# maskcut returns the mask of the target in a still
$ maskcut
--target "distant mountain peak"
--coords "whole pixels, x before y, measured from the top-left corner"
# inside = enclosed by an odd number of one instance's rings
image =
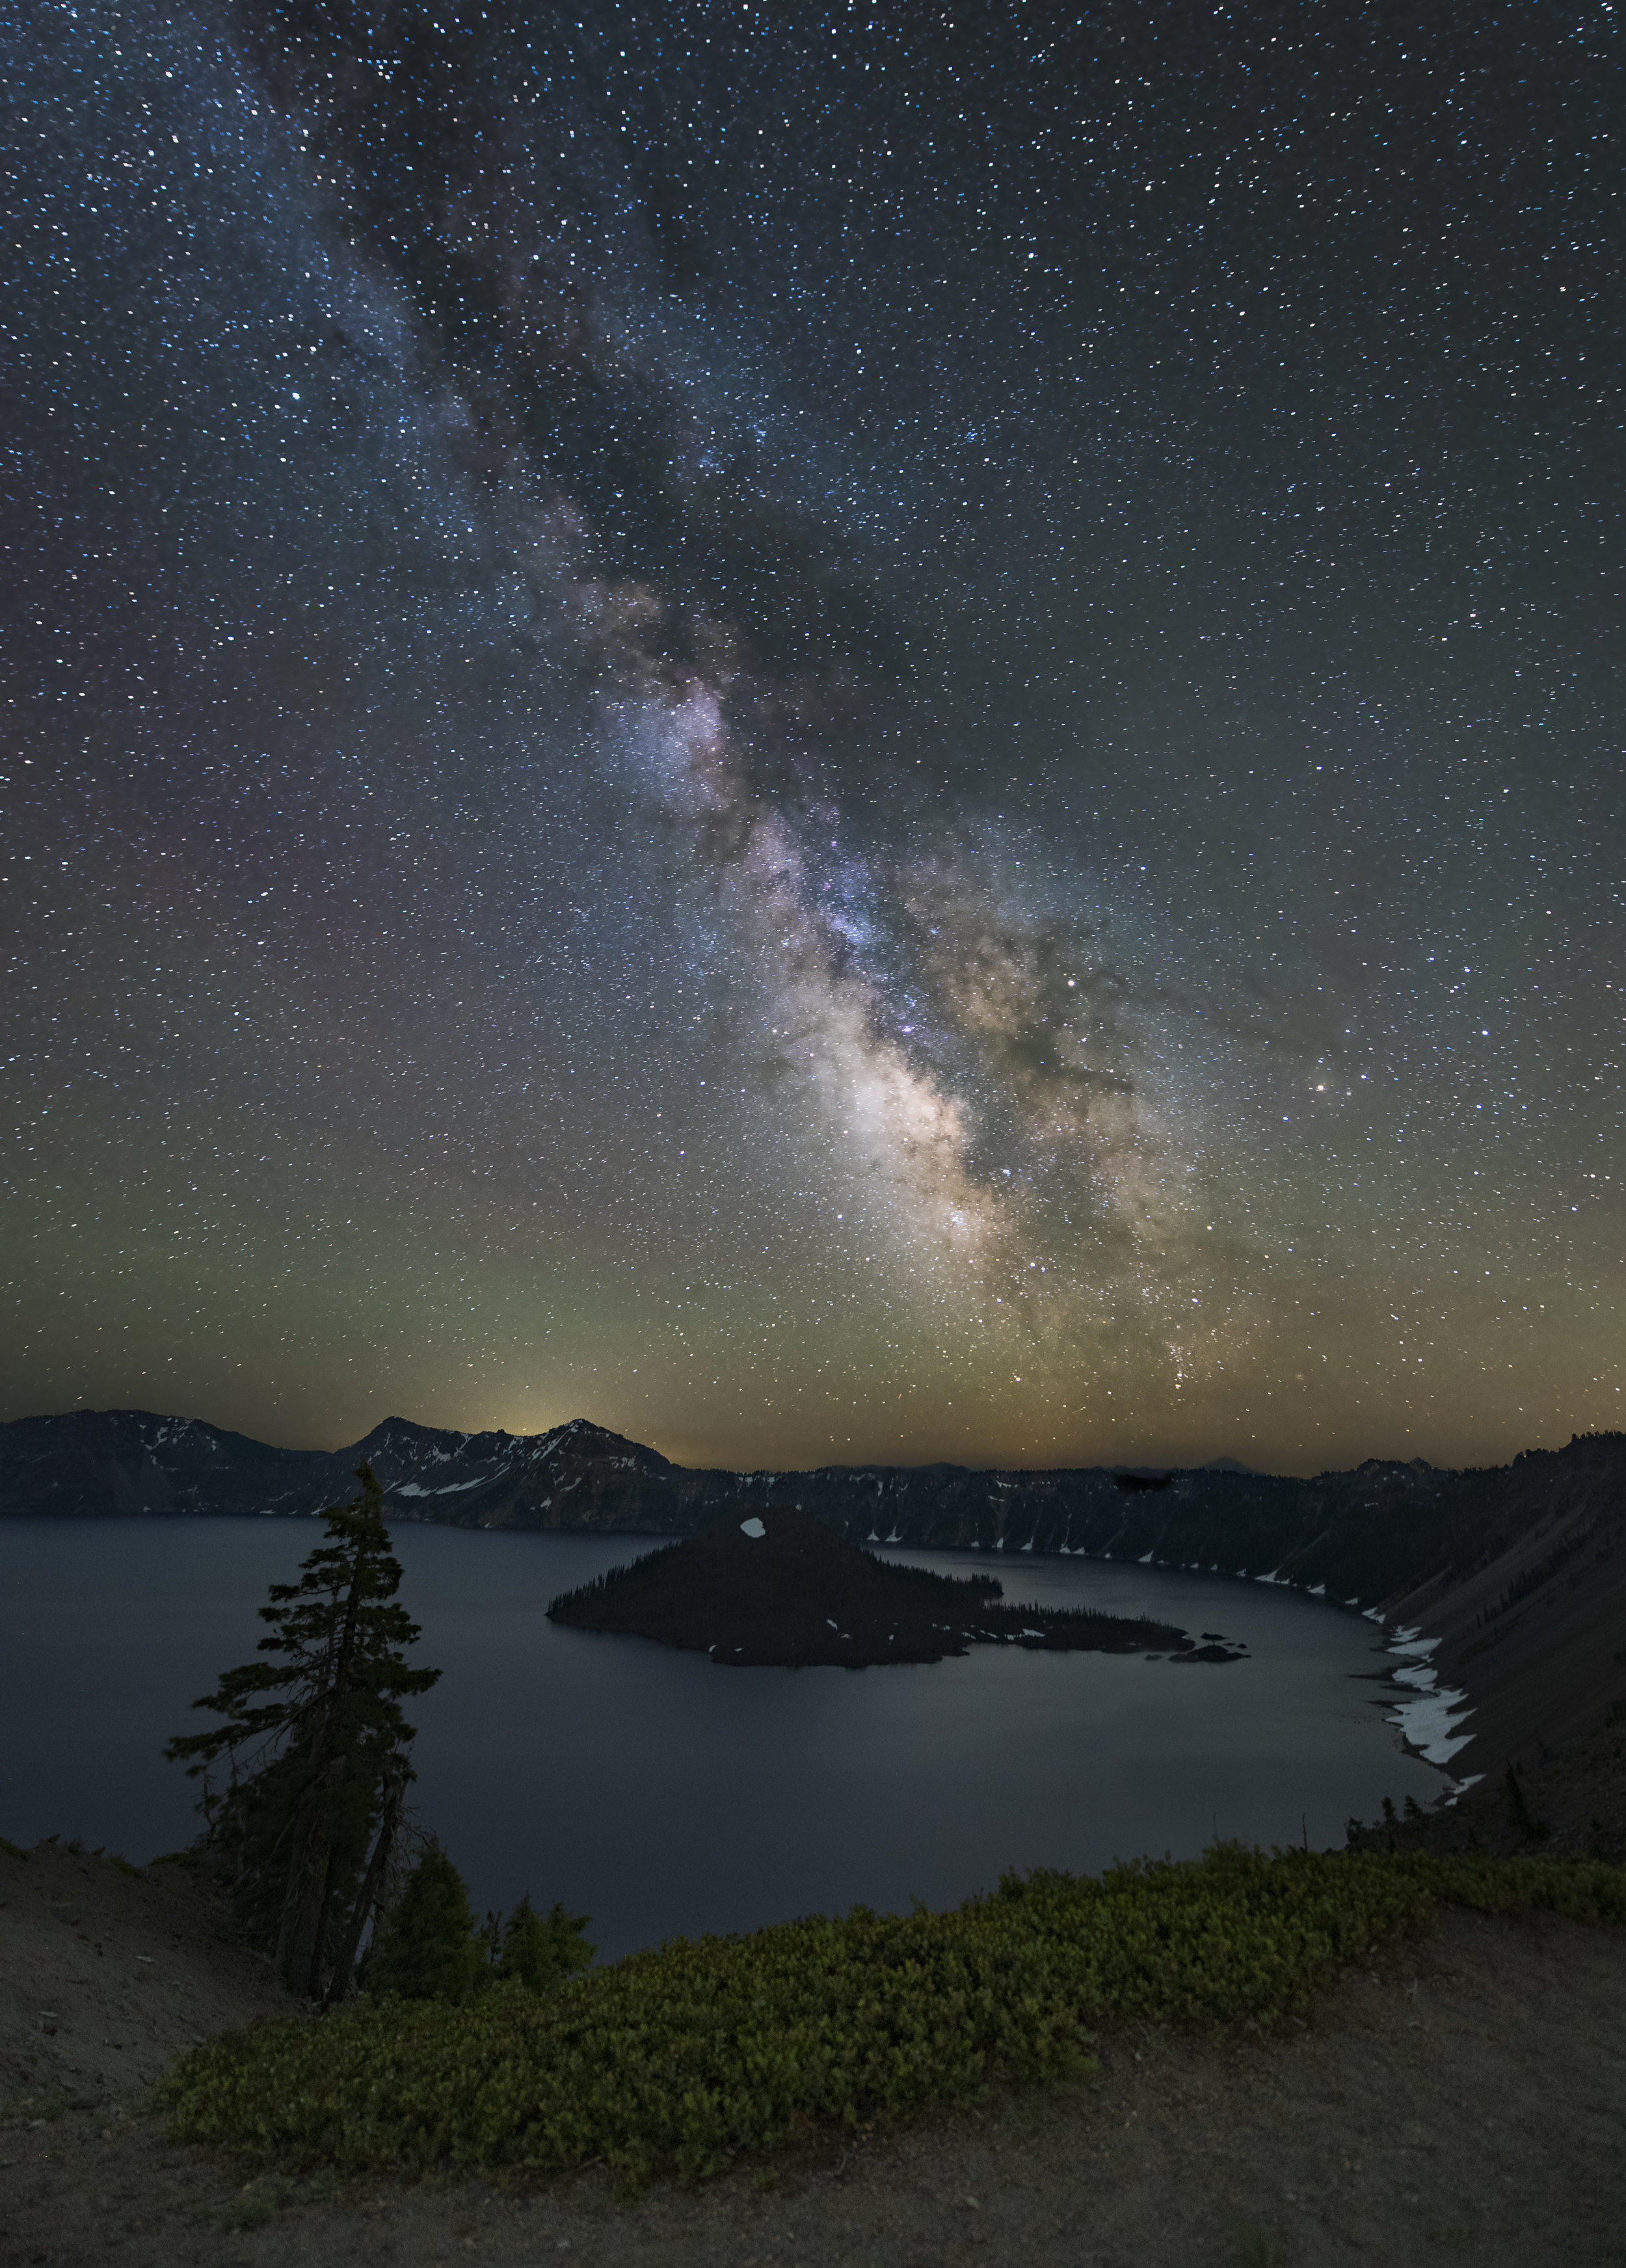
[[[613,1454],[633,1458],[641,1463],[652,1463],[665,1469],[670,1462],[657,1451],[578,1416],[563,1423],[542,1436],[529,1437],[582,1454]]]

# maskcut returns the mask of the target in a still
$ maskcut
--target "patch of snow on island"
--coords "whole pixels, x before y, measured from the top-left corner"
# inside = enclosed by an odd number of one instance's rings
[[[739,1523],[740,1532],[754,1540],[761,1540],[766,1534],[764,1522],[760,1517],[753,1515]]]

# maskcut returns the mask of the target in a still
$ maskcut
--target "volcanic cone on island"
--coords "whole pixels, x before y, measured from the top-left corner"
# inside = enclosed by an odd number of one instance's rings
[[[743,1517],[733,1511],[688,1538],[658,1550],[552,1601],[548,1618],[570,1628],[637,1636],[707,1653],[723,1666],[872,1666],[893,1662],[933,1662],[982,1642],[1068,1651],[1157,1652],[1175,1659],[1233,1660],[1228,1649],[1196,1646],[1183,1630],[1148,1618],[1116,1616],[1088,1609],[1010,1605],[997,1578],[980,1572],[957,1578],[879,1558],[809,1513],[764,1506]]]

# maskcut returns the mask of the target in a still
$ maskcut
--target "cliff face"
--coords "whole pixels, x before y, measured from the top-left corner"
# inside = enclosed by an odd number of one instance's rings
[[[811,1513],[854,1541],[1075,1554],[1275,1580],[1424,1630],[1439,1641],[1432,1664],[1442,1693],[1460,1689],[1475,1711],[1457,1771],[1485,1769],[1481,1756],[1586,1730],[1626,1695],[1626,1433],[1577,1437],[1563,1450],[1527,1452],[1508,1466],[1462,1472],[1381,1461],[1306,1480],[1210,1468],[1152,1478],[1093,1469],[994,1472],[945,1465],[909,1469],[830,1467],[800,1473],[739,1473],[679,1468],[651,1449],[578,1419],[534,1436],[456,1432],[391,1418],[352,1447],[333,1453],[283,1451],[199,1422],[124,1410],[23,1419],[0,1428],[0,1513],[212,1513],[309,1514],[354,1494],[354,1466],[372,1462],[393,1513],[464,1527],[688,1535],[724,1513],[768,1506]]]

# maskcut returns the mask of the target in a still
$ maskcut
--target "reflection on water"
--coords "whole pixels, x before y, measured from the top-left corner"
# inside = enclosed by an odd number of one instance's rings
[[[990,1564],[1012,1597],[1146,1615],[1247,1640],[1252,1660],[1224,1668],[986,1647],[940,1664],[869,1669],[733,1670],[644,1642],[553,1629],[544,1619],[548,1598],[651,1548],[646,1539],[474,1533],[398,1523],[405,1604],[424,1629],[421,1655],[445,1674],[416,1707],[419,1814],[448,1844],[480,1908],[510,1904],[523,1891],[592,1915],[600,1951],[611,1955],[679,1933],[738,1930],[806,1911],[953,1904],[1015,1866],[1096,1870],[1121,1855],[1195,1853],[1215,1837],[1340,1845],[1347,1815],[1374,1816],[1384,1795],[1431,1800],[1440,1776],[1400,1752],[1365,1675],[1387,1665],[1374,1626],[1343,1610],[1239,1580],[1072,1559],[899,1552],[892,1556],[955,1572]],[[320,1537],[313,1521],[0,1521],[0,1832],[26,1843],[55,1830],[142,1859],[191,1840],[193,1787],[158,1753],[169,1734],[197,1726],[187,1705],[264,1634],[254,1611]]]

